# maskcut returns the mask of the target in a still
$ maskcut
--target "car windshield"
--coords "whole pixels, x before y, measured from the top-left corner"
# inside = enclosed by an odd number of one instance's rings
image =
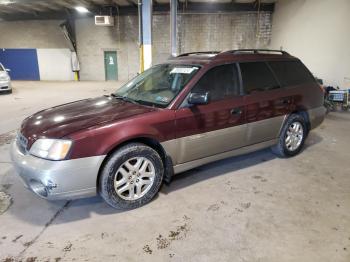
[[[153,67],[147,70],[120,88],[112,95],[118,98],[132,102],[151,106],[164,107],[170,104],[170,103],[184,87],[188,82],[196,73],[199,69],[199,66],[166,64],[162,64]]]
[[[1,63],[0,64],[0,71],[5,71],[5,70]]]

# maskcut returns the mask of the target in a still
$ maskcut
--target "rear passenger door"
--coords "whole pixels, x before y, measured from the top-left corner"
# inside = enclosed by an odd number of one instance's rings
[[[285,95],[280,85],[270,67],[266,62],[247,62],[243,63],[240,63],[240,67],[243,87],[247,126],[247,133],[246,137],[247,145],[250,145],[274,139],[278,137],[280,129],[283,123],[286,114],[290,113],[290,106],[292,102],[292,97]]]
[[[235,148],[244,146],[246,130],[244,110],[244,103],[241,96],[238,69],[236,64],[226,64],[217,66],[207,71],[191,90],[192,93],[204,93],[209,92],[210,102],[205,105],[192,106],[184,104],[176,113],[176,133],[179,150],[176,161],[179,164],[229,151]]]

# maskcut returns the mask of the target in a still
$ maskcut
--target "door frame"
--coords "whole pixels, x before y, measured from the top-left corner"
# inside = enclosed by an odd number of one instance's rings
[[[118,79],[118,50],[112,49],[103,49],[104,68],[105,77],[105,81],[117,81]],[[107,70],[106,57],[108,53],[115,53],[115,59],[116,75],[116,79],[110,80],[107,77]]]

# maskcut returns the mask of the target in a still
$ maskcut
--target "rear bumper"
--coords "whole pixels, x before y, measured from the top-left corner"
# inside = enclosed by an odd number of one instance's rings
[[[39,196],[48,200],[71,199],[86,197],[96,195],[96,183],[99,169],[105,156],[97,156],[72,160],[56,161],[47,160],[35,157],[29,154],[23,154],[19,149],[16,142],[13,142],[11,149],[11,158],[16,171],[23,181],[26,187]]]
[[[0,92],[7,91],[11,90],[12,89],[11,82],[9,81],[0,81]]]
[[[313,129],[319,126],[324,121],[326,113],[326,108],[323,106],[320,107],[308,110],[309,118],[310,122],[310,126],[312,130]]]

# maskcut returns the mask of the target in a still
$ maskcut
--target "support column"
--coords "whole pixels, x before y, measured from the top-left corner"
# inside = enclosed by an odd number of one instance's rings
[[[170,30],[171,40],[170,38],[171,44],[171,56],[175,57],[176,55],[177,57],[177,10],[178,0],[171,0],[170,13]]]
[[[138,4],[139,8],[139,32],[140,52],[140,71],[142,72],[152,66],[152,0],[139,0]]]

